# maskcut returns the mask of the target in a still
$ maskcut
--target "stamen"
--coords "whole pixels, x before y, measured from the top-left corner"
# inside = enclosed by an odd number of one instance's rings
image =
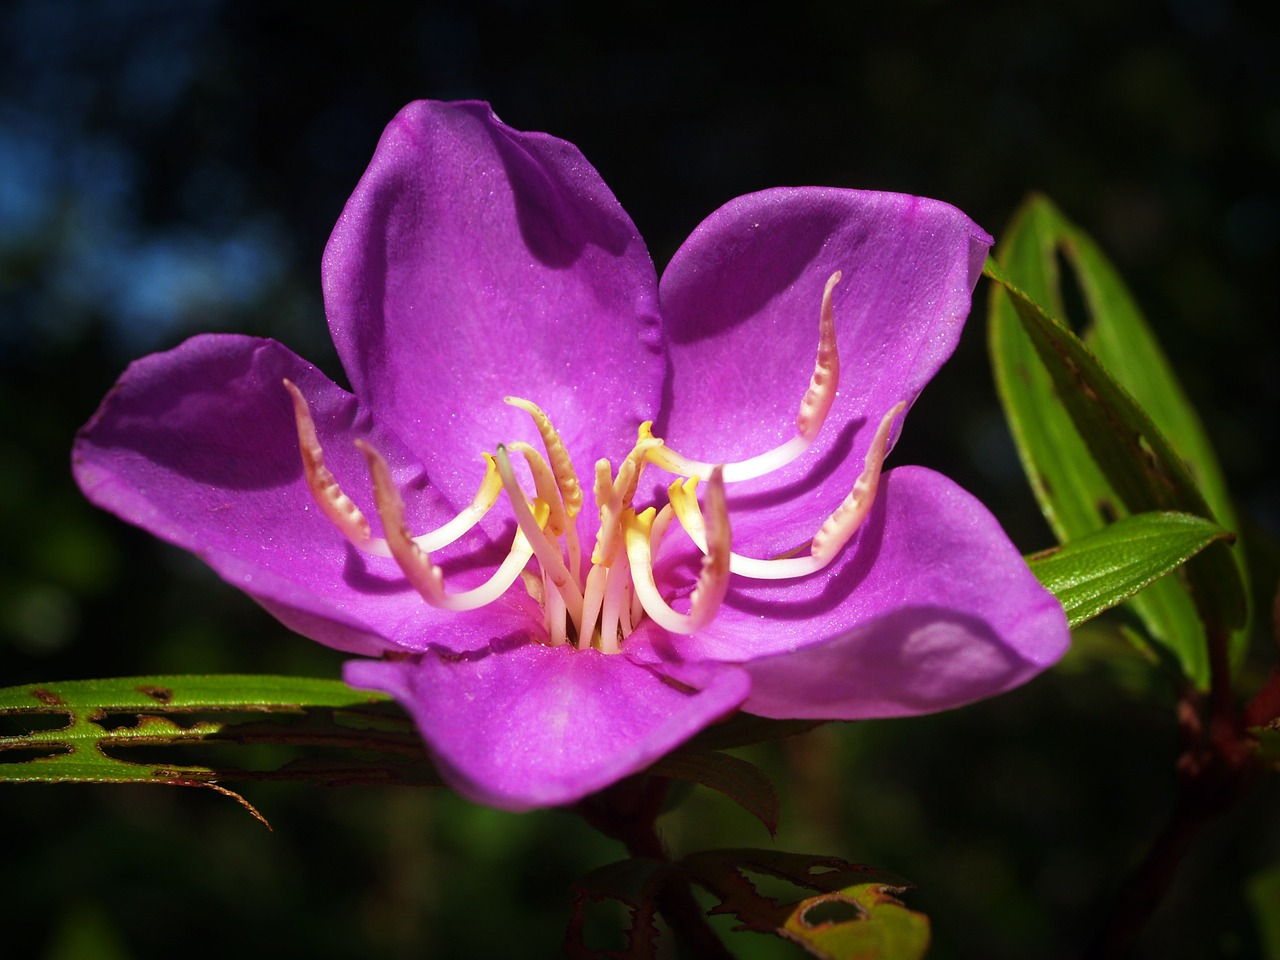
[[[645,611],[658,625],[674,633],[689,634],[701,629],[713,620],[727,591],[730,568],[730,537],[727,511],[723,493],[723,473],[717,468],[713,471],[708,490],[708,508],[711,518],[704,531],[711,548],[704,560],[698,582],[690,598],[691,606],[689,615],[679,614],[664,601],[656,589],[650,545],[656,511],[651,507],[638,515],[631,510],[624,511],[623,522],[633,584]]]
[[[296,385],[286,378],[282,382],[292,399],[301,455],[307,484],[313,498],[323,513],[352,545],[363,551],[389,556],[389,550],[383,553],[372,539],[370,524],[358,507],[342,490],[336,479],[325,463],[323,451],[306,399]]]
[[[836,341],[832,294],[835,286],[842,279],[842,272],[836,271],[828,280],[825,287],[820,312],[819,346],[810,385],[802,401],[796,422],[800,435],[811,442],[821,430],[835,397],[839,381],[840,365]]]
[[[832,297],[841,273],[831,275],[822,295],[817,354],[811,379],[796,417],[796,435],[771,451],[727,466],[693,461],[666,447],[648,421],[640,426],[636,442],[615,471],[604,458],[595,464],[594,493],[600,519],[589,570],[584,571],[576,520],[583,507],[583,491],[564,443],[546,413],[532,401],[506,396],[505,402],[528,413],[538,431],[546,457],[523,441],[497,447],[495,456],[485,454],[486,472],[469,506],[432,532],[412,538],[407,526],[403,501],[385,459],[367,441],[357,441],[371,474],[376,505],[387,539],[373,539],[369,523],[326,466],[314,423],[302,393],[289,380],[283,381],[292,398],[308,488],[327,517],[359,550],[393,557],[412,586],[434,607],[465,611],[497,600],[518,578],[542,609],[550,645],[596,646],[604,653],[617,653],[626,637],[647,617],[671,633],[691,634],[712,623],[726,597],[731,573],[771,580],[803,576],[826,567],[855,533],[873,503],[893,421],[907,404],[899,403],[881,420],[854,488],[809,541],[790,554],[763,561],[733,554],[724,483],[762,476],[794,461],[814,443],[824,426],[837,393],[840,369]],[[501,489],[507,493],[518,528],[507,557],[484,585],[461,593],[446,593],[443,574],[430,553],[458,539],[493,508]],[[677,518],[704,556],[687,614],[677,612],[657,590],[654,562],[670,524]],[[675,481],[669,489],[669,505],[636,513],[633,504],[645,466],[650,463],[691,479]],[[510,451],[523,453],[537,494],[530,500],[511,467]],[[709,476],[704,507],[699,506],[696,491],[700,476]]]
[[[508,449],[517,451],[523,454],[532,474],[537,495],[551,506],[551,513],[546,526],[546,532],[551,538],[556,538],[565,533],[568,525],[566,513],[551,470],[544,459],[527,443],[517,441],[507,445]],[[495,471],[495,477],[501,490],[501,480]]]
[[[423,550],[429,552],[441,549],[453,543],[475,526],[494,505],[503,487],[492,454],[482,453],[486,466],[485,474],[470,504],[454,518],[434,530],[414,538],[415,543]]]
[[[564,598],[561,592],[555,589],[545,589],[543,585],[544,580],[539,580],[540,597],[546,597],[543,604],[551,646],[558,646],[567,643],[568,639],[566,623],[568,616]]]
[[[725,482],[736,482],[763,476],[795,460],[810,447],[822,429],[838,390],[840,366],[835,331],[832,291],[843,275],[837,270],[827,281],[820,310],[819,341],[814,370],[809,386],[802,400],[796,420],[798,435],[770,451],[723,467]],[[713,468],[712,464],[692,460],[661,444],[650,450],[647,460],[660,468],[682,476],[708,476]],[[641,439],[652,438],[650,421],[640,426]]]
[[[864,461],[864,468],[849,495],[823,525],[813,539],[812,556],[824,566],[834,558],[858,529],[874,502],[892,425],[897,416],[906,408],[906,401],[900,401],[884,416],[873,438]]]
[[[641,436],[631,451],[619,466],[617,477],[610,482],[608,461],[603,459],[596,464],[595,494],[600,510],[600,525],[592,558],[593,565],[611,566],[615,557],[622,532],[620,522],[623,511],[631,507],[648,452],[661,445],[662,441],[655,438]]]
[[[531,416],[543,442],[566,512],[570,518],[578,516],[583,502],[582,490],[570,457],[559,435],[545,412],[533,402],[517,397],[509,396],[504,398],[504,402],[523,410]]]
[[[611,568],[607,568],[608,574],[601,618],[600,639],[600,650],[605,653],[616,653],[620,651],[619,638],[621,611],[627,598],[626,589],[630,583],[629,564],[618,564]]]
[[[566,549],[569,559],[569,568],[575,582],[580,582],[581,552],[576,522],[583,503],[582,489],[571,459],[558,433],[545,412],[533,402],[521,398],[508,396],[503,402],[523,410],[531,416],[542,440],[560,497],[554,499],[546,497],[539,486],[539,494],[553,504],[558,500],[567,519],[562,528],[566,536]],[[553,518],[553,523],[560,527],[559,519]],[[512,447],[528,447],[524,443]],[[535,485],[539,482],[535,472]]]
[[[442,571],[411,537],[405,521],[403,501],[394,484],[389,467],[373,446],[361,439],[355,443],[366,458],[374,486],[375,500],[391,554],[412,586],[433,606],[453,611],[471,610],[491,603],[500,596],[518,579],[534,552],[529,540],[520,533],[514,538],[510,552],[489,580],[479,587],[453,595],[445,592]],[[538,499],[534,507],[537,517],[530,513],[535,525],[546,522],[550,507]]]
[[[306,480],[314,499],[328,518],[352,545],[366,554],[388,557],[393,555],[386,539],[372,537],[369,522],[359,508],[342,490],[335,477],[326,467],[322,449],[306,399],[292,382],[286,379],[282,382],[292,397]],[[433,552],[453,543],[474,527],[493,506],[503,487],[491,455],[483,453],[486,464],[485,474],[470,504],[455,517],[436,529],[413,538],[422,550]]]
[[[576,629],[581,633],[583,599],[581,591],[565,565],[558,547],[546,538],[534,517],[523,492],[517,483],[505,448],[501,444],[497,447],[496,458],[497,466],[519,527],[526,536],[546,575],[553,585],[562,595],[569,614]]]
[[[585,650],[591,646],[596,623],[603,606],[609,568],[594,561],[588,573],[583,594],[583,604],[581,618],[581,629],[578,640],[578,648]]]
[[[606,557],[611,564],[616,547],[617,525],[622,508],[620,499],[616,496],[611,466],[607,459],[601,458],[595,465],[595,477],[593,487],[593,494],[598,507],[600,522],[591,559],[593,567],[604,565]]]
[[[822,525],[811,541],[809,555],[774,559],[747,558],[732,552],[729,556],[729,568],[732,573],[754,579],[790,579],[805,576],[822,569],[831,562],[858,529],[874,502],[892,424],[906,406],[906,401],[897,404],[884,416],[872,440],[864,461],[864,468],[847,497]],[[669,498],[676,516],[699,550],[707,554],[708,525],[705,525],[695,496],[696,478],[684,482],[676,481],[669,487]]]

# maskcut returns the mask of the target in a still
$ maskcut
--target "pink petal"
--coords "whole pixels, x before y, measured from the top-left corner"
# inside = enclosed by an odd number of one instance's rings
[[[411,523],[426,531],[451,515],[402,443],[372,419],[366,407],[278,343],[246,337],[209,335],[193,338],[170,352],[148,356],[132,364],[75,441],[72,464],[76,478],[89,500],[165,540],[198,555],[230,583],[248,592],[289,626],[324,643],[347,651],[372,653],[394,648],[423,649],[428,639],[465,648],[486,642],[494,629],[537,620],[536,605],[513,590],[510,601],[488,609],[489,620],[477,626],[431,609],[407,584],[392,560],[358,554],[318,510],[303,477],[291,402],[281,383],[285,376],[296,382],[309,400],[330,469],[377,526],[367,469],[351,441],[358,436],[374,442],[393,465],[405,493]],[[484,470],[478,457],[472,466],[473,484]]]
[[[623,456],[634,442],[636,426],[656,410],[663,371],[656,305],[656,277],[646,249],[628,216],[576,147],[546,134],[517,132],[499,121],[484,103],[415,103],[392,120],[332,235],[323,262],[325,301],[334,339],[354,389],[386,424],[397,431],[455,503],[471,494],[449,474],[453,467],[512,439],[537,440],[526,415],[501,403],[506,395],[522,396],[542,406],[556,424],[588,485],[595,458]]]
[[[839,394],[820,439],[801,460],[768,477],[729,487],[730,510],[738,543],[769,556],[796,546],[839,504],[862,469],[867,446],[882,417],[899,401],[912,402],[956,345],[991,238],[961,212],[942,202],[902,195],[813,187],[770,190],[734,199],[704,221],[678,251],[661,279],[660,292],[670,358],[669,397],[658,425],[675,450],[708,462],[733,461],[764,452],[795,434],[795,417],[813,369],[822,290],[836,270],[844,275],[832,295],[842,369]]]
[[[530,643],[517,639],[494,641],[487,650],[457,656],[429,650],[418,662],[358,660],[347,663],[344,677],[353,686],[382,690],[396,697],[412,713],[442,775],[462,794],[475,801],[512,811],[571,803],[649,765],[701,729],[735,709],[747,691],[746,675],[732,666],[702,673],[708,684],[698,691],[678,687],[621,656]]]

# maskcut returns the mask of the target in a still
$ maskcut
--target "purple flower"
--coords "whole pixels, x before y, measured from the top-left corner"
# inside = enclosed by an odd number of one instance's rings
[[[952,206],[916,197],[824,188],[774,189],[734,199],[697,227],[660,279],[631,221],[578,149],[554,137],[509,129],[481,103],[412,103],[390,125],[334,232],[322,262],[326,311],[352,394],[276,342],[231,335],[204,335],[132,365],[75,442],[74,471],[87,497],[121,517],[195,553],[296,632],[363,657],[345,667],[350,684],[390,692],[412,713],[443,775],[468,798],[512,810],[568,803],[637,771],[737,708],[770,717],[849,719],[914,715],[954,707],[1019,685],[1058,659],[1068,643],[1065,618],[986,509],[945,477],[915,466],[879,473],[908,407],[955,346],[991,238]]]

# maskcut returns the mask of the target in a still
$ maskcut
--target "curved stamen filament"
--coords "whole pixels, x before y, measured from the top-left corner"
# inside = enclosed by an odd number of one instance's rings
[[[523,492],[517,482],[504,446],[498,445],[495,458],[499,472],[520,529],[524,533],[541,565],[546,579],[562,594],[569,615],[580,636],[582,631],[582,619],[583,597],[577,583],[565,565],[558,546],[547,539],[534,517]]]
[[[747,558],[735,553],[729,555],[729,568],[732,573],[754,579],[793,579],[816,572],[827,566],[857,531],[874,502],[893,422],[907,405],[901,401],[882,418],[864,460],[864,468],[847,497],[822,525],[811,541],[809,555],[776,559]],[[676,481],[669,488],[671,506],[689,536],[704,554],[708,554],[709,524],[705,524],[695,496],[696,479]]]
[[[542,610],[549,642],[618,653],[622,643],[646,617],[672,633],[691,634],[712,623],[725,599],[731,573],[765,580],[801,577],[826,568],[855,534],[874,502],[894,420],[907,404],[899,403],[881,419],[853,489],[805,545],[771,560],[747,558],[732,552],[724,483],[765,475],[794,461],[814,443],[829,416],[838,388],[840,369],[832,297],[841,274],[836,272],[825,285],[819,319],[819,341],[812,375],[795,420],[796,435],[771,451],[725,466],[691,460],[666,447],[648,422],[641,425],[635,445],[616,469],[604,458],[595,464],[594,491],[599,523],[589,565],[578,539],[577,518],[584,504],[583,490],[563,441],[546,413],[533,402],[514,396],[503,399],[532,417],[546,455],[521,441],[498,447],[495,456],[485,454],[486,472],[469,506],[434,531],[413,538],[407,527],[403,501],[385,459],[367,441],[357,441],[372,477],[376,507],[387,538],[373,538],[368,519],[345,493],[328,467],[306,399],[291,381],[283,381],[292,400],[307,486],[320,508],[348,541],[364,552],[393,557],[408,581],[430,605],[450,610],[471,610],[499,599],[518,579]],[[489,579],[479,587],[455,594],[446,592],[443,572],[432,560],[431,553],[457,540],[484,517],[505,489],[518,526],[507,556]],[[685,614],[676,611],[658,591],[653,563],[672,520],[678,520],[705,556]],[[667,506],[637,511],[633,505],[643,471],[649,463],[690,478],[671,484]],[[511,452],[524,454],[535,493],[525,493],[512,468]],[[698,477],[709,476],[703,508],[697,498]]]
[[[367,554],[387,557],[394,556],[386,539],[372,537],[368,520],[352,500],[344,493],[335,477],[325,464],[323,451],[307,401],[295,384],[286,378],[282,381],[292,399],[306,481],[313,498],[326,516],[353,546]],[[486,464],[485,474],[470,504],[452,519],[436,529],[413,538],[418,547],[427,552],[435,551],[453,543],[474,527],[493,506],[503,487],[492,456],[483,453]]]
[[[545,412],[533,402],[517,397],[509,396],[504,398],[504,402],[523,410],[531,416],[542,440],[567,514],[572,519],[580,512],[583,502],[582,490],[570,457],[559,435]]]
[[[411,537],[405,521],[403,501],[394,483],[389,467],[373,446],[361,439],[355,443],[366,458],[374,487],[376,504],[391,554],[410,583],[431,606],[454,611],[472,610],[491,603],[504,593],[518,578],[535,551],[521,530],[514,539],[509,554],[491,577],[481,586],[455,595],[445,592],[442,571]],[[549,512],[548,506],[539,500],[534,502],[537,513],[535,524],[545,523]]]
[[[568,527],[568,518],[562,502],[552,472],[545,459],[527,443],[518,441],[507,444],[507,449],[522,453],[533,477],[537,496],[550,504],[551,512],[544,530],[549,537],[556,538],[565,533]],[[500,490],[502,481],[495,471]]]
[[[323,513],[352,545],[363,551],[378,553],[368,520],[356,505],[342,490],[334,475],[326,466],[322,447],[306,400],[297,386],[285,377],[282,383],[291,396],[306,482],[313,498]]]
[[[811,381],[802,400],[796,422],[798,434],[771,451],[740,461],[723,465],[725,482],[733,482],[753,479],[771,472],[795,460],[810,447],[822,429],[838,390],[840,366],[836,340],[832,293],[842,274],[838,270],[829,278],[825,287],[820,312],[818,349]],[[662,444],[658,444],[648,454],[648,461],[665,470],[685,477],[709,475],[714,465],[687,458]],[[652,438],[651,423],[647,422],[640,427],[641,438]]]
[[[633,584],[645,612],[661,627],[673,633],[689,634],[701,629],[713,620],[727,592],[730,569],[730,532],[724,496],[722,470],[713,470],[707,497],[709,519],[704,529],[704,543],[710,546],[703,563],[698,582],[691,596],[691,607],[688,615],[680,614],[668,605],[659,593],[655,584],[651,548],[652,532],[656,511],[651,507],[639,514],[628,509],[622,517]]]
[[[487,453],[482,453],[486,466],[485,474],[470,504],[461,511],[456,517],[434,530],[412,538],[419,548],[429,552],[438,550],[453,543],[476,525],[493,506],[502,489],[502,483],[493,457]]]
[[[627,588],[631,582],[628,564],[618,564],[608,570],[601,617],[600,638],[600,650],[605,653],[617,653],[620,649],[619,636],[623,626],[621,621],[623,606],[628,603]]]
[[[569,559],[569,568],[575,581],[580,579],[581,555],[576,520],[583,503],[582,489],[571,459],[559,435],[547,414],[535,404],[522,398],[507,396],[503,402],[523,410],[531,416],[538,431],[549,461],[549,472],[554,478],[560,496],[553,498],[548,496],[549,490],[544,494],[545,479],[539,479],[539,473],[530,457],[531,449],[524,443],[511,444],[512,449],[521,449],[530,464],[540,495],[553,505],[553,526],[566,535],[566,549]],[[562,524],[558,515],[562,512],[566,519]],[[561,535],[553,532],[552,537]]]

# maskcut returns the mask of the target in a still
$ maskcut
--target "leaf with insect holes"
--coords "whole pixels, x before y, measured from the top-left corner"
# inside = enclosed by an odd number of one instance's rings
[[[0,690],[0,719],[12,733],[0,736],[0,782],[48,782],[144,783],[211,788],[231,794],[216,781],[306,780],[331,785],[366,783],[432,785],[440,783],[411,722],[385,697],[355,691],[338,681],[286,677],[225,675],[221,676],[156,676],[21,685]],[[180,762],[190,749],[237,748],[253,744],[269,744],[291,749],[292,755],[265,769],[242,769],[234,765]],[[297,755],[298,749],[320,751],[320,755]]]
[[[572,960],[647,960],[653,956],[658,930],[654,922],[658,892],[670,871],[670,865],[650,858],[635,858],[613,863],[592,871],[572,884],[573,910],[565,938],[564,953]],[[610,901],[620,904],[629,913],[630,923],[625,931],[626,945],[616,950],[587,946],[587,910],[590,905]]]
[[[925,954],[931,937],[928,917],[905,907],[896,897],[911,888],[903,880],[881,871],[835,858],[767,850],[736,849],[699,852],[680,861],[690,878],[721,900],[709,915],[732,914],[740,923],[736,929],[771,934],[799,944],[814,956],[828,960],[917,960]],[[779,881],[814,893],[794,900],[781,900],[758,889],[765,880]]]

